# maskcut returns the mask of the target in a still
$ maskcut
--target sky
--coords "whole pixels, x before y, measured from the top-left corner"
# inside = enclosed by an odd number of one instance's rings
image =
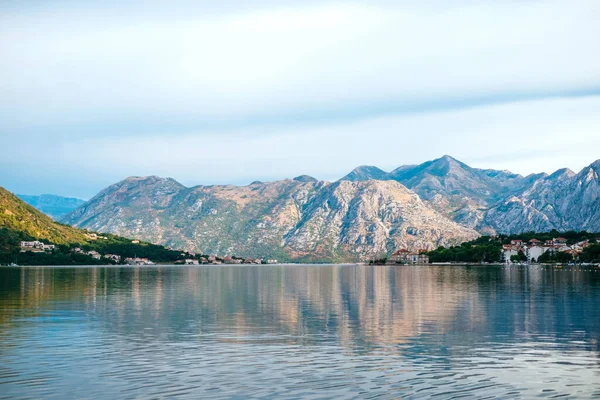
[[[116,1],[6,0],[0,3],[0,170],[0,186],[21,194],[51,193],[88,199],[105,187],[129,176],[157,175],[174,178],[184,184],[245,184],[257,180],[268,181],[308,174],[320,179],[336,180],[359,165],[375,165],[385,170],[429,160],[448,154],[474,167],[504,169],[518,173],[551,172],[565,166],[577,171],[600,157],[600,0],[543,0],[301,1],[276,0],[236,1]]]

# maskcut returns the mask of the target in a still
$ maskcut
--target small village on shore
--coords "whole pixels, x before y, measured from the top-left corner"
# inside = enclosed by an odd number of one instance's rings
[[[443,265],[454,264],[458,265],[479,264],[568,264],[599,264],[600,260],[598,256],[590,258],[589,254],[585,254],[586,250],[594,250],[589,253],[598,253],[598,248],[600,241],[600,237],[580,240],[568,239],[564,237],[553,237],[549,239],[539,240],[534,237],[526,239],[514,239],[496,236],[481,237],[476,241],[447,248],[439,248],[434,251],[421,250],[417,251],[410,251],[404,248],[395,251],[391,256],[370,260],[368,264],[379,265],[395,265],[399,264],[412,265],[419,265],[432,264]],[[449,252],[440,257],[440,250]],[[457,253],[462,251],[463,255],[467,255],[466,259]],[[539,235],[547,237],[547,233]]]
[[[575,263],[588,247],[600,242],[600,238],[593,240],[582,240],[569,244],[569,239],[562,237],[557,237],[543,241],[533,238],[528,240],[512,239],[510,243],[502,244],[499,262],[479,262],[485,264],[556,264],[557,260],[563,263]],[[168,251],[178,253],[178,258],[170,262],[152,260],[147,257],[134,256],[128,257],[112,252],[103,253],[97,250],[84,250],[81,246],[68,249],[71,254],[88,257],[100,264],[134,265],[139,266],[162,264],[187,265],[243,265],[278,264],[279,260],[270,258],[245,258],[233,256],[203,255],[173,249],[169,247]],[[439,264],[472,264],[472,262],[448,261],[441,262],[431,261],[427,250],[411,251],[404,248],[400,248],[392,253],[391,256],[376,260],[370,260],[367,264],[378,265],[416,265]],[[51,254],[57,250],[57,245],[37,240],[20,242],[20,252],[42,253]],[[90,239],[94,241],[108,238],[94,233],[88,233]],[[140,245],[140,240],[134,239],[129,241],[133,245]],[[490,237],[489,242],[497,242],[500,238]],[[469,247],[475,248],[478,246],[474,244]]]
[[[181,252],[181,258],[172,263],[176,265],[219,265],[252,264],[256,265],[261,264],[278,264],[278,259],[262,258],[243,258],[232,256],[221,256],[214,255],[204,256],[197,256],[196,254],[187,252]],[[109,253],[103,254],[95,250],[85,250],[80,247],[75,247],[70,249],[70,253],[90,257],[94,260],[104,261],[108,264],[137,265],[156,265],[156,262],[146,257],[123,257],[122,255]],[[20,252],[23,253],[29,252],[34,253],[51,253],[57,249],[57,245],[45,243],[42,241],[34,240],[36,241],[20,241]],[[95,234],[90,237],[94,240],[102,237]],[[131,244],[140,244],[140,240],[132,240]],[[169,250],[174,251],[170,247]]]
[[[525,262],[536,263],[544,261],[544,254],[550,253],[553,254],[562,253],[564,261],[574,260],[583,253],[584,249],[592,245],[589,240],[585,240],[569,245],[567,243],[567,239],[563,237],[560,237],[542,242],[534,238],[525,243],[523,240],[511,240],[512,243],[503,245],[503,261],[506,263],[520,263]],[[600,237],[595,241],[600,243]]]

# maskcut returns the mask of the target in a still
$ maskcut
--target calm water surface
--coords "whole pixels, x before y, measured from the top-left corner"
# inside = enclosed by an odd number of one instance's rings
[[[485,267],[233,266],[207,267],[0,268],[0,398],[168,398],[361,398],[553,398],[557,397],[600,398],[600,272],[593,270]]]

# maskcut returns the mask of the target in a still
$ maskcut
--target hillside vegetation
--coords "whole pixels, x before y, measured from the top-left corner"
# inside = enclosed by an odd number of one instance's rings
[[[597,243],[597,238],[600,237],[600,233],[593,233],[584,231],[578,232],[574,231],[560,232],[553,230],[554,231],[540,233],[530,232],[520,234],[491,236],[483,236],[475,240],[463,243],[458,246],[454,246],[446,248],[442,247],[427,253],[430,258],[430,262],[455,262],[478,263],[484,262],[491,263],[498,263],[502,262],[502,245],[509,244],[514,240],[520,240],[526,243],[532,239],[536,239],[542,242],[560,237],[567,239],[567,245],[570,245],[587,240],[591,245],[585,248],[582,254],[579,255],[577,261],[586,262],[600,262],[600,244]],[[547,253],[539,260],[545,262],[566,262],[573,261],[573,257],[567,254],[561,253],[553,254]]]
[[[84,231],[65,225],[56,222],[46,215],[26,203],[10,192],[0,186],[0,226],[9,230],[22,233],[28,237],[45,240],[57,244],[85,243],[88,242]]]
[[[78,254],[73,252],[73,248],[80,248],[85,252],[96,251],[102,254],[118,254],[124,259],[128,257],[135,257],[148,258],[156,262],[172,262],[185,258],[192,258],[190,254],[145,242],[134,242],[130,239],[108,234],[100,234],[94,235],[90,232],[58,223],[26,203],[0,186],[0,265],[15,262],[22,265],[67,265],[80,264],[84,265],[113,263],[106,259],[97,260],[86,254]],[[38,240],[48,244],[58,245],[52,252],[21,252],[20,241]]]

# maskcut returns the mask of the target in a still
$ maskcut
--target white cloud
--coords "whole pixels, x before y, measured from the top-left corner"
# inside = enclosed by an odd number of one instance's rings
[[[263,122],[287,116],[291,122],[356,113],[377,113],[384,109],[398,112],[422,103],[454,102],[466,98],[518,94],[523,96],[595,88],[600,84],[600,52],[595,51],[600,33],[597,1],[582,1],[503,2],[463,3],[461,7],[442,8],[434,2],[423,8],[339,3],[228,13],[161,18],[155,14],[125,18],[69,9],[33,14],[10,14],[3,19],[0,40],[5,61],[0,68],[1,101],[5,127],[18,128],[48,125],[85,127],[92,123],[125,133],[132,124],[145,123],[189,124],[200,128],[203,123],[256,120]]]
[[[37,154],[15,172],[31,180],[59,186],[65,182],[86,181],[78,195],[89,197],[101,188],[129,175],[151,175],[170,176],[187,185],[204,184],[246,184],[254,180],[273,180],[309,174],[321,179],[336,180],[360,164],[371,164],[389,170],[401,165],[419,163],[448,153],[473,166],[483,168],[508,169],[518,173],[551,172],[564,166],[577,170],[597,159],[600,146],[600,118],[597,112],[600,108],[600,96],[576,99],[559,99],[517,103],[423,114],[370,118],[364,120],[282,130],[266,127],[240,132],[232,130],[214,132],[209,135],[198,135],[193,132],[172,136],[167,132],[142,138],[127,136],[121,138],[107,137],[84,138],[63,142],[48,141],[42,142],[19,141],[12,145],[13,151],[0,160],[0,165],[20,165],[23,153]],[[10,173],[3,166],[4,174],[10,179]]]
[[[80,183],[88,197],[101,186],[128,175],[167,174],[188,183],[242,183],[257,179],[276,179],[305,173],[334,180],[359,164],[373,164],[390,169],[402,164],[420,162],[447,153],[476,166],[512,169],[524,173],[567,166],[576,169],[598,157],[599,97],[578,95],[600,93],[600,3],[594,0],[502,1],[430,1],[321,2],[261,1],[250,6],[236,2],[201,3],[178,0],[168,9],[163,2],[76,2],[30,3],[0,11],[0,136],[10,152],[0,162],[2,179],[22,191],[36,192],[42,175],[49,191],[65,177]],[[66,194],[77,194],[76,182]]]

